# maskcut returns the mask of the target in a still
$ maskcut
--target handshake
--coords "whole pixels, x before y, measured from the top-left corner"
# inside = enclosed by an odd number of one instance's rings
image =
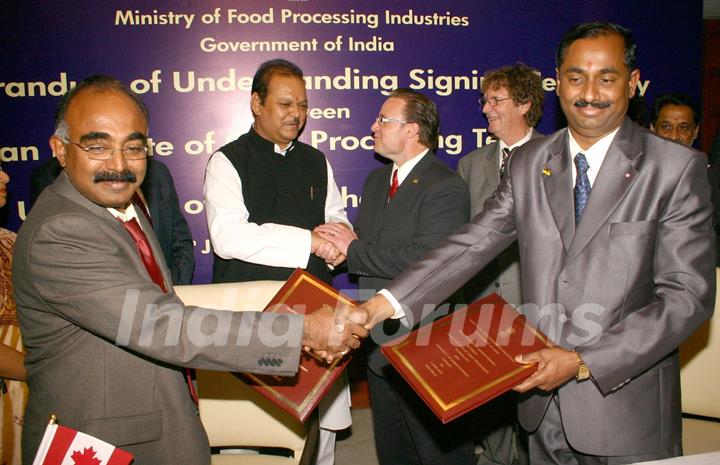
[[[337,266],[344,262],[347,256],[350,243],[359,238],[346,224],[339,222],[334,223],[327,223],[316,227],[311,233],[311,251],[320,258],[330,265]]]
[[[303,344],[304,350],[329,363],[347,354],[350,350],[360,347],[362,339],[366,338],[373,326],[394,314],[394,309],[384,297],[377,295],[360,306],[353,306],[341,304],[334,309],[328,305],[324,305],[312,313],[306,314],[304,319]]]

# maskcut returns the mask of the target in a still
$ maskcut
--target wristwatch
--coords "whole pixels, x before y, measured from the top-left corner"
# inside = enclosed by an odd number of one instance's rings
[[[576,353],[579,363],[578,370],[576,376],[576,381],[580,382],[588,379],[592,376],[589,368],[583,360],[580,355]]]

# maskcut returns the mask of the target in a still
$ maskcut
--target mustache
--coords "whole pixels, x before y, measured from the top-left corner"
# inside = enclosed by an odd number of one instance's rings
[[[589,106],[599,109],[604,109],[610,107],[611,103],[607,101],[599,101],[595,100],[591,102],[584,100],[579,100],[574,103],[574,107],[583,108]]]
[[[100,171],[95,174],[93,179],[94,183],[105,182],[121,182],[136,183],[137,178],[134,172],[128,169],[126,169],[120,172],[112,171]]]

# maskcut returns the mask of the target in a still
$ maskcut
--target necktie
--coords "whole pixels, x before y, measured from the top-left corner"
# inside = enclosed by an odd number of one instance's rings
[[[148,239],[146,235],[135,218],[133,218],[128,221],[122,223],[124,227],[135,241],[138,252],[145,267],[153,282],[159,286],[165,294],[168,291],[163,278],[161,270],[152,252]],[[191,369],[185,368],[183,370],[192,399],[197,405],[198,399],[192,379]]]
[[[396,168],[393,172],[391,184],[390,189],[388,195],[388,202],[392,199],[396,192],[398,188],[397,170]]]
[[[499,172],[501,178],[504,176],[507,164],[507,162],[510,156],[510,148],[506,147],[502,149],[502,158]]]
[[[128,221],[122,223],[124,227],[129,233],[135,242],[138,252],[145,267],[153,282],[159,286],[163,292],[167,291],[160,267],[158,266],[147,238],[136,219],[133,218]]]
[[[575,205],[575,221],[577,225],[580,221],[581,217],[589,198],[591,191],[591,187],[587,173],[589,166],[586,158],[583,153],[578,153],[575,157],[574,161],[576,166],[576,184],[574,189]]]

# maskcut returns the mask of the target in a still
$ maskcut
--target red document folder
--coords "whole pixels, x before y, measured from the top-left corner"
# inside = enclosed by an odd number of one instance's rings
[[[536,365],[523,365],[513,361],[516,355],[530,353],[552,345],[549,340],[498,295],[493,294],[434,322],[380,348],[392,364],[442,422],[446,423],[481,405],[518,385],[536,370]]]
[[[298,372],[294,377],[285,377],[244,373],[238,374],[248,385],[284,410],[303,422],[324,396],[349,362],[350,357],[346,356],[329,364],[318,360],[303,352]],[[334,308],[340,303],[356,305],[354,301],[342,295],[336,290],[305,271],[297,269],[273,298],[264,311],[303,313],[311,313],[326,304]]]

